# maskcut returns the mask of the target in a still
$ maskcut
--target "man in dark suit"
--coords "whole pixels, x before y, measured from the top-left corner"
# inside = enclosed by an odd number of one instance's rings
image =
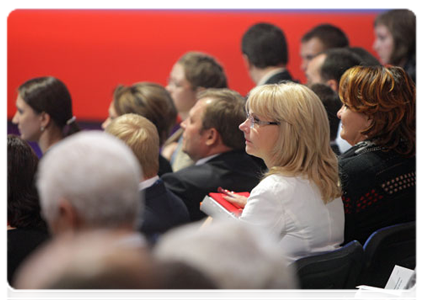
[[[187,119],[182,122],[181,126],[184,130],[182,150],[190,156],[196,163],[192,166],[185,168],[173,173],[164,174],[162,178],[168,188],[182,199],[187,207],[192,221],[200,220],[207,215],[200,211],[200,203],[209,192],[216,192],[219,187],[239,192],[249,191],[258,184],[260,175],[260,168],[249,155],[245,154],[245,140],[243,134],[238,127],[246,118],[245,109],[245,100],[239,93],[226,89],[209,89],[199,94],[199,99],[195,105],[190,111]]]
[[[143,180],[139,183],[140,193],[144,193],[144,209],[143,214],[139,216],[137,228],[152,242],[161,234],[174,227],[189,222],[189,216],[188,211],[181,199],[168,190],[158,175],[159,163],[159,137],[155,125],[147,119],[139,115],[133,114],[125,114],[115,119],[106,127],[105,131],[117,137],[126,143],[131,149],[138,160],[143,172]]]
[[[259,23],[250,27],[243,35],[241,45],[243,56],[245,62],[251,78],[257,85],[277,83],[281,81],[291,81],[293,80],[286,66],[288,62],[288,48],[286,39],[283,31],[278,27],[272,24],[266,23]]]

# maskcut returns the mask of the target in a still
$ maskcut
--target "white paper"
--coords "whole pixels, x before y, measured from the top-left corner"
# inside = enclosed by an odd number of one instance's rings
[[[395,266],[388,280],[388,282],[385,287],[385,289],[390,290],[392,290],[402,292],[402,291],[405,287],[410,279],[412,274],[413,274],[413,270],[412,270],[398,266]]]
[[[395,266],[392,272],[384,289],[366,285],[357,286],[358,290],[354,297],[355,299],[372,300],[378,300],[382,297],[388,297],[389,295],[396,296],[400,296],[402,291],[407,284],[411,277],[413,270],[412,270],[398,266]]]

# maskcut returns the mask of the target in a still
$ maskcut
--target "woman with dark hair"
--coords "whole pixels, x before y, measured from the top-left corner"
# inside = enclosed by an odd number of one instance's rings
[[[415,204],[416,199],[415,180],[415,155],[416,145],[415,108],[416,92],[414,83],[404,70],[399,67],[366,67],[358,66],[347,70],[341,78],[339,93],[343,105],[337,114],[342,123],[341,137],[350,143],[353,147],[339,157],[339,170],[346,216],[345,231],[345,243],[355,239],[363,243],[374,231],[383,227],[403,222],[413,221],[416,217]]]
[[[169,136],[171,130],[175,125],[177,113],[174,103],[168,91],[159,84],[147,82],[136,83],[131,86],[125,86],[121,85],[117,86],[114,92],[113,98],[109,108],[109,116],[102,124],[103,130],[116,118],[122,115],[131,113],[139,115],[144,117],[153,123],[157,129],[159,137],[159,146],[161,147]],[[168,160],[159,153],[159,176],[172,171],[172,168]]]
[[[22,138],[26,141],[34,141],[38,143],[43,154],[53,145],[61,140],[65,137],[80,130],[72,111],[72,102],[70,94],[64,83],[58,79],[53,77],[39,77],[27,81],[18,88],[18,96],[16,102],[17,111],[13,117],[12,122],[17,125]]]
[[[394,10],[390,10],[377,16],[374,23],[374,29],[376,38],[373,47],[379,56],[380,60],[382,64],[388,64],[402,67],[410,76],[415,83],[416,77],[416,16],[412,11],[405,9],[396,9]]]
[[[47,227],[45,222],[40,215],[40,205],[34,177],[38,166],[38,158],[33,149],[23,140],[17,136],[13,135],[8,135],[7,139],[8,143],[8,173],[7,177],[8,187],[7,225],[8,233],[8,281],[12,285],[13,276],[16,269],[25,258],[40,244],[48,238]]]

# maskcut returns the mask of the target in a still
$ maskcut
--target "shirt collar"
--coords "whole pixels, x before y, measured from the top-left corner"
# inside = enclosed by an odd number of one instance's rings
[[[286,70],[286,68],[280,67],[281,68],[277,68],[269,72],[264,76],[263,76],[257,84],[257,86],[265,84],[266,81],[274,75],[278,73],[280,73]]]
[[[206,163],[206,162],[219,155],[220,154],[216,154],[209,156],[201,159],[196,162],[195,165],[201,165]]]
[[[147,179],[139,183],[139,190],[143,190],[148,188],[154,184],[159,178],[159,176],[154,176],[154,177]]]

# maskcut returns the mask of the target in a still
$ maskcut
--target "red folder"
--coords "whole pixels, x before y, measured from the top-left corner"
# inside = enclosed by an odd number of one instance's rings
[[[201,205],[200,209],[210,216],[214,217],[218,216],[215,214],[220,214],[219,211],[220,211],[219,207],[227,213],[238,217],[241,215],[243,208],[242,208],[236,204],[232,203],[228,201],[223,198],[226,194],[222,193],[209,193],[209,195],[205,197],[204,201],[205,201],[206,206]],[[250,193],[248,192],[242,192],[238,193],[234,193],[242,196],[249,197]],[[211,203],[207,202],[211,200],[219,205],[215,206],[210,206]]]

